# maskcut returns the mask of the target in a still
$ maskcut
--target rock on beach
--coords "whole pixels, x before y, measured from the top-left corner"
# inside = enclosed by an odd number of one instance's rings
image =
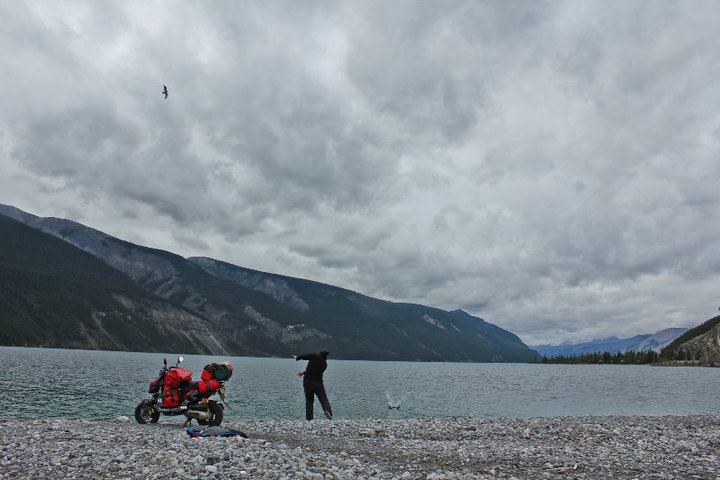
[[[401,420],[227,421],[226,426],[247,432],[251,438],[189,438],[178,419],[161,419],[158,424],[140,425],[122,420],[0,420],[0,479],[93,478],[164,479],[306,479],[310,480],[373,479],[582,479],[720,479],[720,415],[648,417],[568,417],[521,419],[492,419],[470,418]]]

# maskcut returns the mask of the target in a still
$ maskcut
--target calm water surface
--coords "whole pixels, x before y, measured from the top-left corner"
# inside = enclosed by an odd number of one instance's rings
[[[707,413],[720,413],[720,368],[678,367],[515,364],[487,364],[345,361],[331,358],[324,379],[336,418],[403,418],[467,416],[490,417],[528,417],[570,415],[633,415]],[[67,417],[72,418],[111,418],[121,415],[131,416],[137,403],[147,396],[147,386],[161,368],[164,356],[174,364],[177,354],[168,354],[0,347],[0,384],[5,406],[25,418]],[[183,367],[192,370],[197,378],[203,366],[214,361],[230,360],[235,367],[234,375],[227,384],[229,407],[225,418],[250,419],[305,418],[302,380],[295,375],[307,362],[285,359],[185,355]],[[400,410],[388,410],[388,399],[401,402]]]

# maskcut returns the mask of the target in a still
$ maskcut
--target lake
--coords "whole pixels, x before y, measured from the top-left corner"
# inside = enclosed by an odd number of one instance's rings
[[[494,364],[346,361],[331,358],[324,379],[335,418],[402,418],[470,416],[483,417],[529,417],[595,415],[643,415],[720,413],[720,368],[595,365]],[[147,388],[162,366],[163,358],[174,365],[176,354],[0,347],[0,384],[7,416],[15,413],[24,418],[113,418],[120,415],[132,416],[137,402],[148,397]],[[232,419],[304,419],[304,399],[301,379],[295,375],[307,362],[291,359],[185,355],[183,367],[194,371],[196,380],[206,363],[230,360],[235,367],[233,376],[227,384],[229,407],[224,415]],[[399,409],[388,409],[388,400],[402,402]],[[321,412],[316,401],[316,415]]]

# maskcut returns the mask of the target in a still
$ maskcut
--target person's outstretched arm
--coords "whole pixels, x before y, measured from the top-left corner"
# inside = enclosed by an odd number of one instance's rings
[[[304,360],[319,360],[320,358],[318,354],[314,353],[307,353],[309,354],[299,355],[293,355],[291,356],[297,360],[295,361]]]

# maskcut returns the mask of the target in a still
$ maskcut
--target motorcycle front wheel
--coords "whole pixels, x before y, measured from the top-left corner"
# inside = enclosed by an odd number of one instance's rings
[[[224,405],[216,403],[211,403],[208,407],[212,415],[210,420],[198,420],[198,424],[205,426],[205,425],[212,426],[220,426],[223,420],[224,414]]]
[[[158,421],[160,416],[160,412],[155,408],[151,400],[142,400],[137,406],[135,410],[135,417],[136,421],[140,424],[145,424],[149,422],[154,423]]]

